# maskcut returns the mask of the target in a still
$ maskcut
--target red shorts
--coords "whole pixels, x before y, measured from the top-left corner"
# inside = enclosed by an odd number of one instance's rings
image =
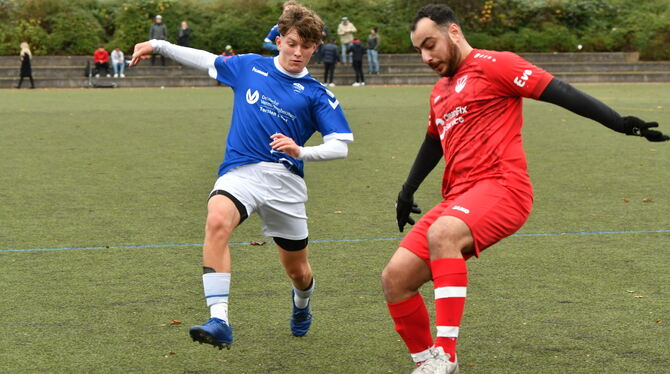
[[[450,216],[458,218],[465,222],[469,228],[474,240],[474,255],[478,257],[480,252],[504,238],[513,234],[524,224],[530,213],[532,205],[532,193],[508,188],[494,180],[485,180],[479,182],[465,192],[454,196],[449,196],[428,212],[417,222],[400,243],[400,247],[406,248],[428,263],[431,261],[427,241],[427,231],[437,218],[444,216]]]

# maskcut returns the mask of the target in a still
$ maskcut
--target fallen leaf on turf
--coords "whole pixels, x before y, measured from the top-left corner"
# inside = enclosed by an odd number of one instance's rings
[[[663,321],[659,319],[654,322],[658,323],[661,323]]]
[[[630,202],[630,199],[626,198],[622,198],[622,200],[625,204],[626,203]]]
[[[344,212],[340,210],[336,210],[335,212],[334,210],[334,214],[341,214]]]
[[[255,246],[262,246],[266,244],[266,242],[264,241],[252,241],[251,240],[250,245]]]
[[[182,324],[182,321],[176,320],[172,320],[168,323],[171,325],[178,325]]]
[[[639,299],[644,297],[645,296],[639,295],[635,295],[634,297]]]
[[[642,202],[647,203],[653,202],[653,199],[651,198],[644,198],[642,201]]]
[[[637,291],[633,290],[628,290],[625,292],[629,293],[633,293]]]

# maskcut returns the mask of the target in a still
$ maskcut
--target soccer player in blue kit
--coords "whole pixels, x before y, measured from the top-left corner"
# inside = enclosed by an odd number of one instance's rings
[[[338,100],[329,90],[309,75],[306,66],[321,40],[324,23],[312,10],[298,4],[285,7],[279,19],[278,57],[267,57],[251,54],[226,57],[199,50],[177,46],[165,41],[152,40],[135,45],[131,66],[157,52],[180,63],[206,71],[213,78],[231,87],[234,93],[234,106],[224,159],[219,168],[218,177],[209,198],[203,250],[203,277],[204,292],[211,318],[205,324],[191,327],[189,333],[193,340],[228,349],[234,340],[228,313],[228,304],[231,276],[231,257],[228,243],[234,228],[256,211],[262,220],[262,233],[273,238],[278,247],[279,258],[292,282],[292,297],[293,311],[289,326],[294,336],[304,336],[308,331],[312,321],[310,300],[315,284],[308,258],[308,233],[305,205],[307,195],[302,162],[345,158],[353,135]],[[303,145],[317,131],[323,136],[323,144],[307,147]]]

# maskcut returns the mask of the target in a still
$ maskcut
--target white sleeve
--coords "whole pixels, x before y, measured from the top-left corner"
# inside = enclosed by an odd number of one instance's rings
[[[152,39],[150,42],[155,53],[158,53],[179,63],[187,66],[208,72],[209,76],[215,79],[217,78],[217,72],[214,64],[216,59],[218,56],[209,52],[191,48],[179,46],[167,42],[169,41]]]
[[[305,147],[300,147],[300,152],[298,159],[306,161],[322,161],[343,158],[347,157],[348,149],[347,142],[338,139],[334,137],[326,136],[324,138],[324,143],[317,146]]]

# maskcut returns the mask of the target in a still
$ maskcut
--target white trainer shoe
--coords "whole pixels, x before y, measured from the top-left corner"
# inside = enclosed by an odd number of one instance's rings
[[[125,76],[123,73],[121,74],[120,75],[121,78],[125,78]]]
[[[353,87],[357,87],[361,85],[360,84],[359,82],[356,82],[352,84]]]
[[[442,347],[436,347],[431,349],[433,354],[433,357],[427,360],[413,371],[412,374],[459,374],[459,369],[457,361],[453,362],[449,361],[450,355],[445,353]]]
[[[118,74],[114,74],[114,78],[118,78],[120,76]]]

